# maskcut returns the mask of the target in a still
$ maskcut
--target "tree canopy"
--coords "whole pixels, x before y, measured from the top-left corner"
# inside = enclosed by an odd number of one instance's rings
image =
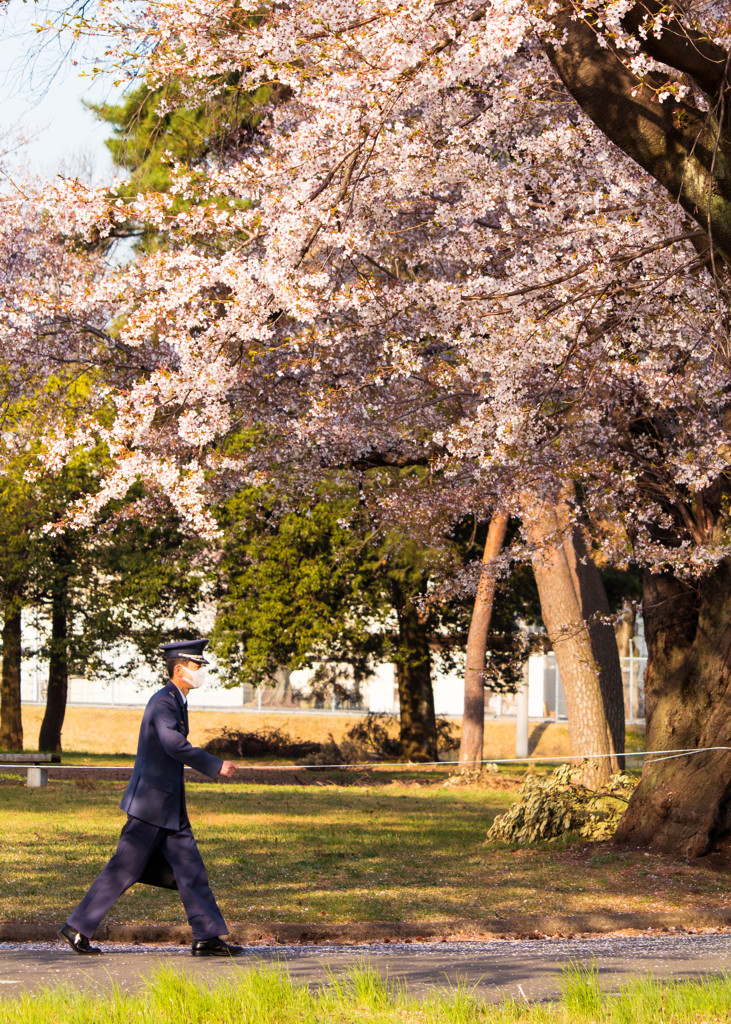
[[[436,488],[406,486],[381,498],[381,514],[406,521],[426,542],[450,515],[513,513],[523,524],[507,558],[531,556],[540,540],[532,527],[563,494],[573,496],[567,507],[608,562],[642,566],[650,656],[650,744],[714,747],[713,772],[702,762],[677,783],[677,766],[649,767],[628,814],[644,841],[683,843],[690,853],[704,852],[729,825],[727,786],[731,773],[722,713],[731,678],[707,653],[725,650],[728,631],[716,610],[731,568],[728,544],[728,259],[731,255],[729,203],[728,11],[716,2],[480,0],[367,0],[357,8],[332,0],[299,0],[262,11],[233,0],[137,8],[102,0],[92,26],[117,37],[120,68],[137,52],[151,93],[173,89],[177,107],[192,110],[236,90],[277,89],[278,101],[231,151],[201,150],[171,165],[164,187],[119,194],[58,180],[37,197],[3,199],[4,305],[10,358],[26,373],[41,373],[56,361],[106,367],[105,383],[71,433],[47,439],[48,462],[59,464],[80,448],[106,444],[111,470],[76,518],[82,524],[141,480],[152,494],[164,493],[190,529],[215,533],[207,498],[222,478],[259,486],[283,478],[304,493],[336,468],[423,466]],[[90,267],[130,222],[165,239],[165,246],[112,273]],[[49,292],[39,262],[58,250],[67,264],[62,296]],[[39,232],[43,244],[15,251],[11,224]],[[256,432],[258,442],[232,454],[225,440],[240,429]],[[651,805],[659,778],[678,803]],[[54,324],[52,349],[25,342]],[[18,295],[33,295],[32,314],[19,315]],[[702,820],[697,813],[698,791],[711,811]]]

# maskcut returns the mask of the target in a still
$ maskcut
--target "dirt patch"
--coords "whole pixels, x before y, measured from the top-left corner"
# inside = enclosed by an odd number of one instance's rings
[[[313,786],[345,786],[378,784],[379,780],[361,769],[328,770],[304,768],[293,766],[273,769],[241,767],[233,779],[216,779],[217,784],[288,785]],[[48,769],[48,781],[75,781],[80,788],[90,788],[95,782],[110,781],[128,781],[132,773],[132,768],[82,767],[52,767]],[[3,778],[0,784],[14,786],[25,781],[26,769],[7,769],[7,775],[16,774],[18,778]],[[186,784],[212,783],[210,778],[195,771],[188,771],[185,777]],[[387,785],[392,781],[390,776],[386,781]]]
[[[469,771],[452,775],[444,781],[438,784],[445,788],[463,788],[505,791],[514,791],[519,788],[523,780],[516,776],[505,775],[496,770],[488,771]]]

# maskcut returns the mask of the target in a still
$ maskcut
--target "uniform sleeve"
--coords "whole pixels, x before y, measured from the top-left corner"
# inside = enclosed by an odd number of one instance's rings
[[[178,721],[172,703],[174,696],[168,699],[164,697],[158,701],[153,718],[154,725],[161,744],[166,754],[179,761],[212,778],[218,775],[223,764],[222,760],[191,744],[177,728]]]

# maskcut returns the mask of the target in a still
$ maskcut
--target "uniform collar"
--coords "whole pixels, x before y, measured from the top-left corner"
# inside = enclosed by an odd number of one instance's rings
[[[173,682],[169,680],[167,685],[173,692],[176,698],[183,707],[187,707],[187,699]]]

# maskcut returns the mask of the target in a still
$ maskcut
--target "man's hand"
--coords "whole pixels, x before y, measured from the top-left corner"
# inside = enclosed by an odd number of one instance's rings
[[[239,767],[234,763],[230,761],[224,761],[220,770],[219,775],[227,778],[231,778],[235,774]]]

